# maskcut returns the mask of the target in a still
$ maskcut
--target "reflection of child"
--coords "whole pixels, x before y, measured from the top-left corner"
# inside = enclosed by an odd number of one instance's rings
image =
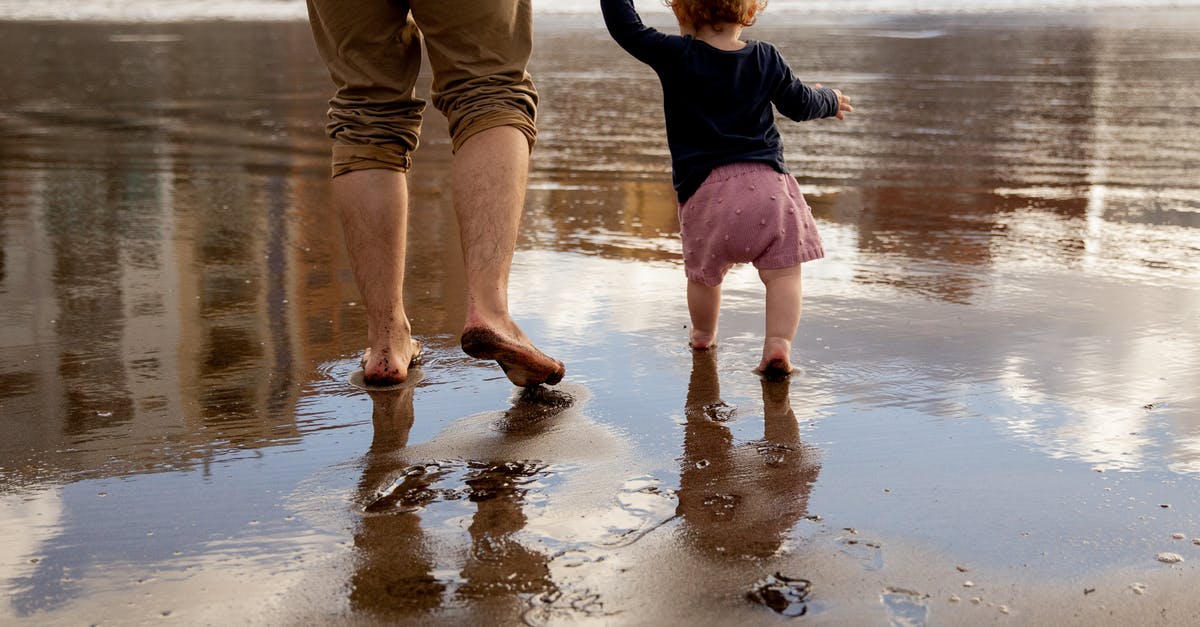
[[[823,250],[809,209],[794,178],[787,172],[771,105],[791,120],[802,121],[826,117],[842,118],[851,110],[850,99],[834,88],[810,87],[796,79],[776,48],[769,43],[740,39],[743,27],[751,25],[767,0],[668,0],[680,24],[681,36],[668,35],[643,25],[631,0],[600,0],[608,30],[620,46],[655,70],[662,84],[668,143],[672,157],[674,185],[678,195],[680,228],[688,286],[687,295],[692,325],[690,344],[697,349],[708,349],[716,339],[722,279],[733,263],[753,262],[766,289],[766,334],[759,371],[771,375],[791,372],[790,347],[801,318],[801,263],[823,257]]]
[[[685,421],[676,512],[681,515],[686,537],[694,546],[708,552],[717,551],[727,557],[765,558],[776,554],[796,523],[806,515],[811,491],[821,469],[817,451],[802,441],[796,416],[789,400],[789,380],[772,381],[765,378],[761,383],[763,406],[763,438],[749,442],[737,442],[725,421],[738,411],[722,402],[716,355],[710,351],[694,351],[692,367],[684,409]]]

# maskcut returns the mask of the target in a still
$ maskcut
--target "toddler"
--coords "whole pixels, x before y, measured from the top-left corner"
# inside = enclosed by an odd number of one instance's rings
[[[769,43],[739,38],[766,4],[766,0],[667,0],[680,25],[681,36],[669,35],[643,25],[631,0],[600,0],[606,25],[618,45],[656,71],[662,85],[668,144],[672,158],[673,183],[678,195],[680,228],[688,286],[687,298],[691,322],[690,345],[699,351],[713,346],[716,337],[723,277],[735,263],[753,262],[766,289],[766,330],[762,358],[756,370],[768,377],[791,373],[790,349],[801,315],[801,263],[825,256],[809,207],[785,165],[772,107],[794,121],[843,116],[852,111],[850,99],[835,89],[808,86],[797,79],[776,48]]]

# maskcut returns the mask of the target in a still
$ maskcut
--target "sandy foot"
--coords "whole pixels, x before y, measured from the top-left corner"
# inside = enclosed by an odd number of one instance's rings
[[[464,332],[461,339],[461,346],[464,352],[472,357],[495,360],[513,384],[522,387],[529,387],[543,384],[554,385],[561,381],[565,373],[565,367],[561,362],[546,355],[528,343],[508,338],[490,329],[484,328],[473,328]]]
[[[405,362],[396,359],[389,349],[381,350],[378,356],[373,355],[370,348],[365,349],[360,364],[363,371],[363,383],[368,386],[394,386],[406,381],[410,368],[419,363],[423,347],[417,340],[411,339],[410,351]],[[399,363],[406,363],[402,368]]]

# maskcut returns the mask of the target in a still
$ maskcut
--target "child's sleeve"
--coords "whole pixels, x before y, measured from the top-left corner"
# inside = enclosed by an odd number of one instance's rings
[[[637,59],[652,66],[660,59],[663,52],[671,48],[671,37],[653,28],[645,26],[637,13],[632,0],[601,0],[601,7],[607,28],[610,34],[619,45]]]
[[[777,65],[774,69],[779,77],[772,97],[772,101],[780,113],[786,117],[795,121],[803,121],[836,116],[839,109],[839,102],[835,91],[831,88],[814,89],[797,79],[778,51],[773,49],[774,61]]]

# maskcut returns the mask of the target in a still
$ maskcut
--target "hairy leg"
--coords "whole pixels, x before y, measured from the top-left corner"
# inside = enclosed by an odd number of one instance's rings
[[[465,141],[453,158],[454,197],[467,279],[467,314],[462,341],[463,350],[473,357],[496,360],[514,384],[522,387],[558,383],[566,371],[563,364],[538,350],[510,316],[507,301],[508,279],[524,203],[529,159],[529,144],[526,136],[513,127],[500,126],[477,133]]]
[[[801,315],[802,303],[801,280],[801,265],[780,269],[760,270],[759,275],[766,289],[766,329],[762,359],[757,370],[765,374],[781,375],[790,373],[793,369],[790,360],[791,343],[797,331]]]
[[[335,208],[341,221],[352,269],[367,313],[368,333],[368,348],[363,357],[364,382],[371,385],[392,385],[406,380],[411,362],[420,351],[420,346],[411,336],[411,328],[403,307],[403,284],[406,246],[407,208],[406,175],[400,172],[386,169],[370,169],[345,173],[334,178],[332,183]]]
[[[717,335],[719,312],[721,300],[721,289],[720,285],[711,287],[699,282],[689,279],[687,287],[687,300],[692,326],[690,337],[690,345],[695,349],[708,349],[714,344]]]

